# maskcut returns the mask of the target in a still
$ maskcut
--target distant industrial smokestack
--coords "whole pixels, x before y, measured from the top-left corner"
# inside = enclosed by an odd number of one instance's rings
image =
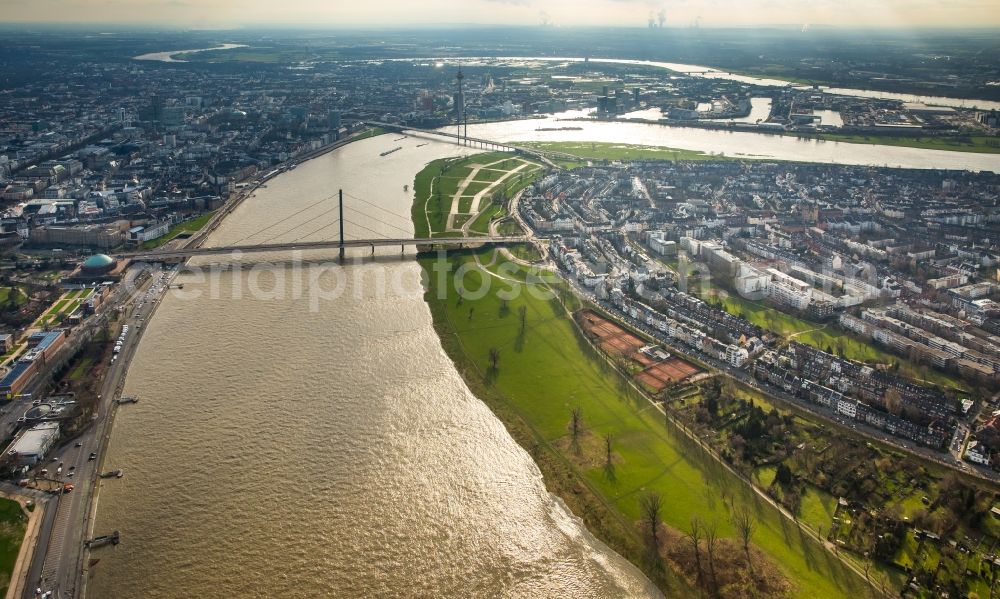
[[[666,17],[665,9],[660,9],[657,16],[659,28],[663,28],[665,23]]]

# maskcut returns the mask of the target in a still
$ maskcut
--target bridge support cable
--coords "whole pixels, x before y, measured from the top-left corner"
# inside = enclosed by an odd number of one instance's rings
[[[297,211],[292,214],[273,223],[235,242],[233,245],[239,245],[253,237],[287,221],[328,200],[332,199],[335,195],[331,194],[331,195],[323,198],[316,202]]]
[[[323,225],[316,229],[290,242],[292,244],[302,241],[311,236],[340,223],[342,225],[339,220]],[[360,224],[354,222],[349,219],[344,219],[344,222],[369,232],[377,236],[375,239],[392,239],[383,233],[380,233]],[[358,238],[343,237],[338,243],[337,241],[339,249],[344,249],[343,242],[356,240]]]
[[[352,221],[349,219],[345,219],[344,223],[345,222],[369,232],[378,237],[376,238],[388,239],[392,239],[385,234],[373,230],[365,226]]]
[[[373,222],[390,228],[406,236],[412,236],[414,232],[410,229],[405,229],[374,217],[371,215],[355,207],[350,206],[348,207],[352,212],[365,217]]]
[[[272,236],[260,243],[265,244],[293,232],[297,229],[314,222],[320,218],[338,210],[338,207],[334,207],[321,213],[320,214],[294,226],[282,232]],[[335,219],[334,223],[337,222]]]
[[[392,216],[404,221],[408,224],[412,223],[412,218],[410,214],[405,215],[394,212],[363,198],[345,192],[344,195],[351,199],[356,200]]]
[[[323,225],[316,229],[289,242],[293,244],[303,240],[321,231],[338,224],[341,222],[339,218],[331,222]],[[341,243],[342,241],[345,239],[341,239]]]

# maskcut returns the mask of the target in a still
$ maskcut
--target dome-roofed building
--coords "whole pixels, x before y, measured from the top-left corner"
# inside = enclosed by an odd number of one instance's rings
[[[119,260],[105,254],[94,254],[85,259],[63,282],[71,284],[85,284],[90,285],[102,282],[115,282],[120,280],[123,273],[129,264],[129,260]]]
[[[96,254],[89,257],[82,263],[81,268],[82,272],[89,275],[100,275],[108,273],[115,269],[117,264],[117,260],[105,254]]]

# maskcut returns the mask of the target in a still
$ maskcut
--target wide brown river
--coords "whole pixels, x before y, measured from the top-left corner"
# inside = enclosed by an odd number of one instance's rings
[[[149,325],[129,374],[124,392],[140,396],[140,403],[119,409],[105,468],[125,468],[125,478],[105,482],[100,492],[96,530],[121,530],[123,541],[118,547],[100,550],[87,595],[94,598],[288,597],[610,597],[659,595],[636,569],[597,540],[545,488],[537,467],[484,404],[472,395],[441,348],[421,291],[418,265],[411,259],[400,259],[398,247],[376,263],[347,266],[340,299],[318,301],[309,294],[309,265],[302,266],[300,298],[296,299],[294,265],[249,271],[250,256],[240,273],[178,277],[185,289],[168,293]],[[305,208],[340,188],[395,214],[407,215],[413,196],[402,189],[428,160],[457,153],[457,146],[417,139],[396,141],[389,135],[353,144],[305,164],[271,182],[230,216],[210,240],[215,245],[235,242]],[[249,239],[293,240],[337,218],[327,201]],[[399,232],[364,216],[350,205],[409,229],[407,221],[348,197],[347,235],[368,236],[362,226],[392,235]],[[316,280],[327,291],[336,287],[333,273]],[[332,226],[307,238],[320,239],[337,234]],[[385,275],[389,288],[383,293],[375,275]],[[399,145],[405,148],[382,158],[378,154]],[[283,278],[286,291],[274,291]]]
[[[122,545],[102,550],[87,592],[91,598],[286,597],[609,597],[659,595],[636,569],[598,541],[545,489],[538,469],[484,404],[472,395],[442,350],[422,295],[417,264],[396,249],[381,251],[382,259],[321,272],[312,262],[334,258],[309,254],[310,264],[294,266],[291,255],[243,257],[239,270],[178,276],[185,289],[170,291],[150,323],[128,376],[125,393],[139,395],[141,402],[119,409],[105,466],[126,470],[125,479],[105,481],[100,492],[96,530],[121,530]],[[412,195],[402,189],[429,160],[460,153],[455,145],[389,134],[356,143],[303,164],[273,180],[232,214],[210,238],[210,245],[329,239],[336,235],[334,201],[317,202],[343,188],[347,194],[347,236],[407,236]],[[632,124],[582,123],[581,131],[536,131],[563,121],[551,119],[470,127],[470,134],[513,140],[619,141],[794,160],[1000,170],[1000,156],[793,140],[789,138]]]

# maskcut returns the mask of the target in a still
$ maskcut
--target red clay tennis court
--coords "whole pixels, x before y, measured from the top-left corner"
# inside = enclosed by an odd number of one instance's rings
[[[698,373],[700,369],[692,364],[675,357],[671,358],[653,365],[644,370],[640,375],[647,375],[660,381],[662,385],[660,388],[664,386],[682,381],[693,375]]]
[[[630,356],[646,345],[644,341],[615,324],[589,311],[585,311],[580,314],[579,321],[585,331],[597,337],[599,344],[607,353]]]
[[[645,369],[635,375],[635,379],[654,391],[659,392],[668,386],[685,380],[701,371],[698,367],[684,360],[673,356],[663,361],[659,362],[639,351],[648,344],[645,341],[616,324],[588,310],[580,313],[578,317],[580,323],[586,332],[596,337],[598,345],[609,355],[627,356]]]

